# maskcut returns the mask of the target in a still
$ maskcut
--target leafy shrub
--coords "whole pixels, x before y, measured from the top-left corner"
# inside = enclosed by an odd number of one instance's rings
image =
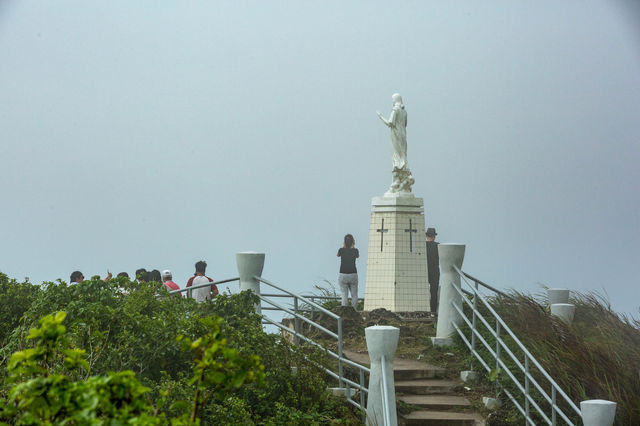
[[[201,401],[197,416],[205,424],[220,424],[220,419],[244,419],[237,424],[269,424],[289,413],[293,420],[302,412],[342,424],[361,424],[357,416],[344,400],[328,395],[325,374],[306,358],[310,357],[321,364],[328,362],[324,355],[313,349],[293,346],[278,336],[264,333],[259,316],[254,313],[254,306],[259,300],[253,293],[245,292],[235,295],[220,295],[211,302],[197,304],[193,299],[172,297],[157,283],[140,283],[123,278],[115,278],[106,283],[97,277],[79,284],[46,283],[34,294],[20,321],[14,320],[15,327],[7,336],[5,345],[0,350],[0,371],[5,371],[11,353],[32,349],[27,329],[38,326],[40,319],[53,312],[66,311],[65,340],[70,348],[84,348],[86,364],[68,373],[70,378],[88,380],[92,377],[109,377],[110,372],[124,372],[129,370],[146,390],[143,397],[155,402],[156,414],[167,418],[189,420],[193,413],[183,401]],[[193,354],[183,351],[183,343],[196,344],[196,352],[203,347],[197,340],[212,331],[210,320],[216,314],[225,320],[218,324],[227,349],[237,351],[237,359],[248,360],[257,354],[265,368],[265,376],[260,386],[258,380],[233,390],[234,394],[213,394],[208,381],[198,396],[197,387],[199,379],[193,380]],[[9,398],[10,383],[0,377],[0,397]],[[297,367],[298,374],[294,374],[291,367]],[[181,343],[175,339],[184,335]]]
[[[84,380],[77,370],[87,370],[89,366],[83,349],[71,349],[66,338],[66,327],[62,324],[67,314],[63,311],[54,315],[47,315],[39,321],[40,327],[31,329],[27,338],[35,342],[35,346],[12,354],[9,364],[9,381],[16,384],[10,389],[8,402],[2,404],[2,417],[17,424],[46,424],[63,422],[75,424],[102,423],[106,420],[116,424],[168,424],[165,415],[155,416],[156,411],[147,396],[150,389],[142,385],[131,371],[109,373],[105,376],[92,376]],[[199,423],[198,411],[210,397],[214,396],[221,401],[246,383],[259,382],[264,378],[263,368],[257,356],[242,358],[235,349],[227,347],[226,340],[221,335],[222,318],[214,317],[202,321],[211,331],[194,341],[179,337],[184,349],[189,351],[195,356],[194,375],[190,382],[196,385],[190,415],[184,414],[171,420],[174,425]]]
[[[25,311],[27,311],[38,294],[40,287],[29,282],[28,279],[21,283],[18,282],[14,279],[9,279],[6,274],[0,273],[0,305],[2,308],[0,311],[0,346],[4,346],[5,340],[12,330],[18,326],[20,319]]]

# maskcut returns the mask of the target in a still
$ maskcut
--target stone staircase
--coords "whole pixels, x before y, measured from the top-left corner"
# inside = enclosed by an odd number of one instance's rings
[[[484,425],[484,420],[480,414],[471,411],[471,404],[467,398],[455,394],[455,388],[462,385],[462,381],[457,381],[445,379],[446,369],[417,361],[406,359],[396,358],[393,365],[396,396],[396,400],[408,405],[415,409],[407,414],[399,415],[398,419],[399,425],[476,426]],[[358,353],[344,349],[344,354],[351,360],[369,366],[369,358],[367,353]]]

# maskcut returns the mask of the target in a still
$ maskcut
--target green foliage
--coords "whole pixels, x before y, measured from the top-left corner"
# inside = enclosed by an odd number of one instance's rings
[[[27,311],[38,294],[40,287],[32,284],[27,280],[19,284],[14,278],[10,280],[7,275],[0,272],[0,306],[3,306],[0,310],[0,346],[4,346],[5,340],[13,329],[18,326],[20,319],[25,311]]]
[[[101,389],[117,382],[138,390],[136,401],[147,404],[133,413],[142,418],[150,412],[176,425],[201,422],[205,424],[270,424],[289,415],[294,423],[301,413],[326,419],[326,423],[361,424],[358,417],[344,400],[328,395],[325,374],[305,358],[310,357],[321,364],[328,362],[325,356],[314,349],[294,347],[278,336],[264,333],[259,317],[253,310],[259,298],[249,291],[234,295],[221,295],[208,303],[197,303],[192,299],[172,297],[158,283],[140,283],[117,277],[105,283],[97,277],[79,284],[44,283],[25,306],[22,317],[7,333],[6,343],[0,350],[0,399],[13,402],[7,405],[15,410],[17,402],[9,395],[14,387],[29,380],[57,377],[60,386],[76,405],[86,411],[88,407],[73,395],[92,395],[84,386]],[[32,354],[34,350],[31,364],[22,363],[22,382],[10,382],[7,369],[12,352]],[[41,340],[29,337],[29,328],[42,329],[41,318],[47,323],[47,333],[56,332],[57,340]],[[47,314],[65,310],[66,318],[54,327],[47,322],[57,320]],[[112,414],[105,408],[95,412],[96,419],[106,419]],[[69,410],[56,411],[57,419],[68,417]],[[260,357],[264,370],[256,369],[256,356]],[[193,421],[194,401],[198,403]],[[224,321],[212,319],[218,314]],[[291,373],[295,365],[299,374]],[[34,369],[27,378],[28,368]]]
[[[73,424],[102,423],[99,421],[109,419],[112,423],[125,422],[137,425],[164,424],[164,417],[155,417],[153,407],[145,396],[150,390],[139,382],[131,371],[127,371],[100,376],[91,377],[86,380],[73,380],[72,377],[77,370],[88,368],[88,364],[84,358],[85,352],[79,349],[71,349],[65,337],[66,328],[62,323],[66,316],[66,312],[59,312],[54,316],[49,314],[40,320],[40,327],[31,329],[27,338],[35,343],[35,347],[14,353],[9,362],[9,381],[15,383],[9,392],[9,398],[3,406],[0,418],[19,425],[68,423]]]
[[[577,294],[571,302],[577,306],[573,323],[569,325],[551,316],[544,296],[535,297],[513,292],[510,298],[499,297],[491,300],[491,305],[540,364],[578,406],[580,401],[588,399],[605,399],[617,402],[616,425],[640,424],[640,384],[637,373],[629,366],[640,365],[640,325],[638,321],[619,315],[612,311],[608,303],[599,296],[592,294]],[[488,376],[508,390],[523,403],[523,396],[501,368]],[[502,349],[502,360],[523,385],[525,377],[518,369],[514,360]],[[502,337],[520,363],[524,365],[524,354],[502,330]],[[551,413],[550,406],[532,384],[532,395],[547,414]],[[538,383],[550,393],[550,388],[536,367],[530,364],[531,372]],[[483,324],[479,330],[491,348],[495,349],[496,341]],[[511,410],[506,416],[512,418],[521,418],[514,405],[505,403],[502,410]],[[492,359],[487,350],[478,339],[476,347],[485,360]],[[565,402],[559,402],[560,408],[573,419],[577,417]],[[495,325],[485,307],[480,306],[480,311],[495,331]],[[470,330],[466,325],[463,329],[466,336],[470,336]],[[463,345],[462,340],[457,338],[458,345]],[[495,362],[488,362],[492,367]]]
[[[220,337],[222,319],[217,317],[200,320],[207,326],[210,332],[194,341],[179,335],[178,340],[182,342],[184,349],[191,351],[195,358],[194,376],[189,383],[196,385],[191,421],[195,421],[198,410],[213,395],[219,401],[223,401],[228,394],[238,390],[246,383],[255,382],[259,384],[264,380],[264,365],[260,365],[260,358],[254,355],[247,357],[242,357],[238,350],[227,347],[227,340]]]

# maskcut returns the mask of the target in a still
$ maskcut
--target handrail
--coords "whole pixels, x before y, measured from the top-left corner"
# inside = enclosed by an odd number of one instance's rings
[[[313,295],[309,295],[301,294],[302,297],[306,297],[310,299],[314,299],[333,300],[341,300],[341,296],[325,296]],[[360,297],[357,300],[359,301],[357,302],[364,301],[364,298]]]
[[[344,357],[342,349],[343,339],[342,318],[338,315],[316,303],[313,299],[334,299],[330,296],[302,296],[287,290],[260,276],[256,276],[252,278],[286,294],[258,294],[260,300],[272,306],[261,307],[265,310],[275,310],[284,312],[293,316],[296,324],[294,330],[263,315],[263,320],[285,332],[290,333],[297,341],[301,340],[319,348],[338,361],[338,369],[337,373],[315,362],[313,363],[323,370],[330,376],[336,378],[341,388],[344,383],[347,387],[347,392],[350,387],[360,390],[360,403],[354,400],[347,394],[347,401],[362,411],[364,416],[366,411],[365,402],[365,394],[368,394],[368,389],[365,385],[364,374],[370,374],[370,369]],[[337,340],[338,354],[302,334],[299,325],[300,320],[304,322]],[[314,312],[318,311],[337,321],[337,334],[302,314],[299,312]],[[239,277],[235,277],[170,291],[169,294],[176,294],[190,291],[195,289],[232,282],[239,281]],[[343,365],[355,368],[359,371],[359,384],[345,377],[343,371]],[[269,298],[293,298],[294,304],[293,310]],[[298,302],[303,302],[312,308],[311,310],[298,308]]]
[[[313,302],[309,300],[302,296],[296,294],[284,289],[269,281],[261,277],[255,276],[254,278],[259,281],[290,295],[291,297],[295,297],[312,306],[313,306],[319,310],[335,319],[341,319],[340,316]]]
[[[364,384],[364,373],[370,373],[370,369],[345,358],[343,352],[343,328],[342,318],[338,315],[318,304],[312,298],[325,299],[330,298],[325,296],[304,296],[291,292],[260,276],[253,276],[256,280],[284,293],[284,295],[264,294],[258,295],[262,301],[294,317],[294,329],[279,324],[263,315],[267,321],[293,336],[295,343],[302,340],[323,350],[338,362],[338,372],[336,373],[324,367],[324,371],[329,375],[337,379],[339,387],[346,385],[347,397],[348,402],[361,410],[364,417],[366,412],[364,393],[369,393]],[[302,334],[300,328],[300,320],[304,322],[337,340],[337,354]],[[337,334],[300,313],[310,311],[298,308],[301,302],[311,307],[311,312],[318,311],[337,321]],[[360,383],[358,384],[344,377],[343,366],[355,367],[359,372]],[[293,299],[293,309],[288,308],[272,300],[268,297],[289,297]],[[360,390],[360,403],[352,399],[349,389],[352,387]]]
[[[567,399],[567,401],[577,414],[581,414],[580,410],[570,399],[566,394],[555,382],[528,350],[520,341],[488,302],[485,298],[471,287],[474,292],[480,295],[480,299],[494,316],[501,324],[502,328],[506,330],[513,340],[514,340],[527,356],[541,372],[546,379],[553,383],[563,398]],[[465,283],[469,284],[465,279]]]
[[[511,299],[514,299],[510,295],[487,284],[478,279],[463,271],[462,271],[454,265],[454,266],[460,275],[461,272],[461,274],[477,283],[478,284],[504,297]]]
[[[337,339],[339,336],[322,326],[307,318],[303,316],[300,316],[300,319],[317,328],[332,337]],[[272,301],[261,295],[257,296],[263,301],[277,307],[280,310],[292,315],[296,316],[297,314],[293,311],[283,306]]]
[[[524,416],[528,423],[533,424],[529,412],[530,403],[546,422],[552,425],[556,425],[556,413],[569,424],[574,425],[568,417],[556,403],[556,395],[559,394],[573,411],[581,418],[581,411],[566,394],[520,341],[512,331],[497,313],[479,290],[478,284],[506,297],[513,298],[467,274],[454,265],[455,270],[472,290],[473,301],[469,301],[463,294],[464,290],[456,286],[452,286],[467,305],[471,308],[473,316],[472,322],[465,316],[461,307],[452,302],[453,308],[471,329],[472,333],[472,342],[468,340],[460,328],[454,323],[454,327],[464,342],[486,370],[491,371],[490,367],[475,349],[476,336],[485,347],[496,363],[496,367],[501,367],[525,397],[525,405],[524,409],[505,388],[504,391]],[[525,381],[524,387],[514,376],[500,356],[500,349],[504,349],[524,375]],[[544,398],[551,405],[552,419],[548,417],[531,396],[529,386],[531,382]],[[506,332],[524,355],[524,366],[517,358],[499,335],[502,329]],[[545,379],[551,384],[552,390],[551,397],[530,373],[530,362],[534,365]],[[476,327],[476,317],[480,320],[496,340],[496,350],[494,351]],[[496,321],[496,331],[478,310],[476,305],[479,299]],[[471,285],[467,278],[475,281],[476,286]]]
[[[213,285],[216,285],[231,282],[240,280],[239,279],[239,277],[234,277],[236,278],[233,278],[217,281],[210,282],[193,286],[182,288],[183,289],[173,290],[169,291],[169,294],[175,294],[184,292]]]

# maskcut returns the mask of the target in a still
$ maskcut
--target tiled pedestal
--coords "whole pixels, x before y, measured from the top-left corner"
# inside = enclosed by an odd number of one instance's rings
[[[373,198],[370,224],[364,309],[368,311],[378,308],[384,308],[393,312],[430,311],[430,297],[428,281],[425,235],[425,221],[423,211],[423,199],[415,197],[411,194],[396,197],[386,196]]]

